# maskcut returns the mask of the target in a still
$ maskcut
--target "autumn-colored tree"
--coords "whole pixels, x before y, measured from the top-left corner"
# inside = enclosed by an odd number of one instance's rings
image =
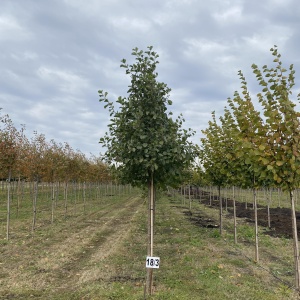
[[[9,239],[10,227],[10,213],[11,191],[11,183],[13,167],[15,166],[17,158],[17,141],[16,143],[17,135],[17,131],[8,115],[3,115],[5,116],[0,115],[0,123],[1,127],[0,134],[0,173],[3,180],[7,180],[7,231],[6,236],[7,240]]]

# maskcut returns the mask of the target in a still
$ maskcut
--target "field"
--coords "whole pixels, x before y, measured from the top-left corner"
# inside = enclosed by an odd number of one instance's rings
[[[131,300],[144,298],[145,264],[147,241],[147,204],[140,191],[134,190],[123,193],[116,189],[100,193],[99,199],[89,200],[84,210],[82,198],[77,197],[76,208],[74,200],[70,201],[67,215],[65,216],[63,201],[57,203],[54,222],[51,224],[51,200],[49,205],[43,196],[43,210],[37,212],[36,229],[31,231],[30,203],[22,203],[23,216],[20,209],[18,220],[12,212],[10,240],[6,241],[5,204],[2,208],[0,272],[0,299],[82,299],[114,299]],[[161,258],[160,268],[154,271],[155,294],[148,299],[210,299],[244,299],[251,300],[298,299],[298,294],[294,291],[293,256],[292,240],[287,236],[266,234],[268,230],[260,226],[260,263],[254,262],[254,233],[253,224],[244,218],[238,218],[238,245],[233,244],[233,224],[230,210],[224,212],[224,236],[220,236],[218,226],[218,210],[208,205],[208,198],[202,197],[201,203],[193,201],[190,209],[188,201],[177,194],[171,196],[160,194],[157,201],[155,223],[154,255]],[[16,200],[11,204],[15,211]]]
[[[289,197],[288,193],[281,193],[273,192],[273,199],[268,201],[266,198],[265,191],[258,191],[257,194],[258,206],[257,204],[258,212],[258,224],[265,228],[264,233],[277,237],[286,237],[291,238],[293,237],[292,230],[291,213]],[[252,208],[253,197],[252,190],[244,191],[242,196],[240,194],[236,202],[236,213],[237,217],[242,218],[251,223],[254,221],[254,210]],[[232,194],[227,192],[223,194],[223,208],[229,207],[228,208],[227,212],[233,216],[233,207]],[[216,208],[217,210],[219,206],[218,198],[216,194],[212,197],[214,201],[210,204],[209,192],[204,192],[202,193],[207,196],[200,200],[202,203]],[[268,228],[268,212],[267,203],[269,203],[270,228]],[[300,212],[296,211],[296,218],[300,220]],[[300,223],[298,226],[298,237],[300,237]],[[298,191],[295,191],[296,199],[298,199]],[[296,207],[300,209],[298,201],[296,201]]]

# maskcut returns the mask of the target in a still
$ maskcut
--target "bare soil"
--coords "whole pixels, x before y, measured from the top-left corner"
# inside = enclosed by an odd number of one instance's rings
[[[292,232],[291,209],[285,208],[270,208],[270,223],[271,227],[268,228],[268,213],[267,206],[258,205],[258,225],[267,228],[267,229],[264,233],[272,236],[279,237],[292,238],[293,236]],[[254,211],[252,208],[252,204],[248,203],[246,208],[245,202],[241,202],[236,199],[236,217],[241,218],[250,223],[254,223]],[[223,210],[226,206],[226,202],[227,200],[228,217],[233,217],[233,200],[229,198],[222,198],[222,202]],[[210,199],[209,192],[202,191],[201,199],[201,203],[210,206]],[[219,198],[216,196],[212,196],[212,207],[217,209],[219,206]],[[298,236],[300,239],[300,212],[296,212],[297,226]],[[214,227],[218,225],[212,223],[208,220],[204,220],[203,226]],[[196,198],[200,199],[200,195]]]

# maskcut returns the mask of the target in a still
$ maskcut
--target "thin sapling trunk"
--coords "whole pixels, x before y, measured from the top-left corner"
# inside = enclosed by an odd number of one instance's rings
[[[259,251],[258,242],[259,244],[258,237],[258,223],[257,206],[257,191],[255,187],[253,190],[253,206],[254,210],[255,226],[255,261],[258,262],[259,260]]]
[[[148,189],[148,204],[149,202],[148,209],[148,244],[147,255],[152,257],[153,256],[154,240],[154,225],[155,203],[155,192],[153,177],[153,172],[151,175],[151,179],[149,180]],[[147,268],[146,284],[145,287],[144,296],[145,298],[146,294],[152,295],[153,293],[153,269],[149,268]]]
[[[236,211],[236,207],[235,192],[235,188],[233,185],[233,207],[234,223],[234,241],[236,245],[237,243],[237,226]]]
[[[293,232],[294,250],[294,256],[295,276],[295,286],[299,291],[300,283],[300,274],[299,255],[299,249],[298,240],[297,227],[296,216],[295,205],[295,201],[293,191],[291,191],[289,192],[290,196],[291,208],[292,228]]]
[[[218,186],[218,190],[219,206],[219,212],[220,228],[220,234],[222,237],[223,229],[223,216],[222,218],[223,212],[222,203],[221,192],[221,188],[222,187]]]
[[[10,211],[11,193],[11,168],[10,166],[8,174],[7,191],[7,222],[6,239],[9,240],[10,228]]]

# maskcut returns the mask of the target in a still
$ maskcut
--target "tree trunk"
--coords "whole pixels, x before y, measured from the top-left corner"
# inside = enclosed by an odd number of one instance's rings
[[[55,208],[57,207],[59,198],[60,190],[60,188],[61,184],[59,180],[57,183],[56,181],[56,186],[55,201]]]
[[[77,213],[77,189],[79,189],[78,185],[80,185],[80,182],[76,183],[78,182],[77,181],[73,182],[73,186],[74,202],[74,213],[75,217]]]
[[[272,191],[271,189],[267,189],[267,207],[268,223],[268,228],[271,228],[271,222],[270,211],[270,207],[272,200],[272,196],[271,196]]]
[[[19,215],[20,202],[21,190],[21,181],[20,174],[18,178],[17,193],[17,207],[16,216],[18,219]]]
[[[8,180],[7,187],[7,226],[6,235],[6,239],[9,240],[10,226],[10,208],[11,196],[10,192],[11,188],[11,168],[9,168]]]
[[[237,225],[236,212],[236,208],[235,193],[235,188],[233,185],[233,208],[234,224],[234,241],[236,245],[237,243]]]
[[[192,208],[191,193],[191,187],[192,186],[188,185],[188,189],[189,189],[188,193],[189,199],[189,209],[191,212]]]
[[[64,209],[65,207],[64,215],[65,219],[67,217],[68,205],[68,184],[69,183],[65,182],[64,193]]]
[[[295,202],[294,198],[293,191],[289,191],[290,195],[291,206],[292,228],[293,232],[294,250],[294,254],[295,274],[295,286],[297,290],[299,290],[300,284],[299,257],[299,247],[298,243],[297,224],[296,219]]]
[[[84,180],[83,187],[83,211],[85,214],[86,210],[86,183]]]
[[[54,215],[55,199],[55,184],[56,183],[52,182],[52,196],[51,201],[52,199],[51,204],[52,204],[51,207],[51,224],[53,224],[54,220]]]
[[[153,256],[154,228],[155,206],[155,189],[153,179],[153,172],[151,175],[151,179],[149,180],[148,189],[148,201],[149,205],[148,210],[148,239],[147,256]],[[146,296],[146,294],[152,295],[153,293],[153,269],[147,267],[146,286],[145,285],[144,299]]]
[[[33,200],[33,213],[32,228],[32,232],[34,232],[36,224],[37,207],[37,203],[38,189],[38,181],[37,179],[34,183],[34,187]]]
[[[255,226],[255,261],[258,262],[259,260],[258,237],[258,224],[257,207],[257,197],[256,188],[254,188],[253,191],[253,206],[254,210]]]
[[[220,235],[222,235],[223,227],[223,220],[222,216],[223,212],[221,211],[223,211],[222,204],[221,192],[221,188],[222,187],[218,186],[218,190],[219,204],[219,212],[220,228]]]

